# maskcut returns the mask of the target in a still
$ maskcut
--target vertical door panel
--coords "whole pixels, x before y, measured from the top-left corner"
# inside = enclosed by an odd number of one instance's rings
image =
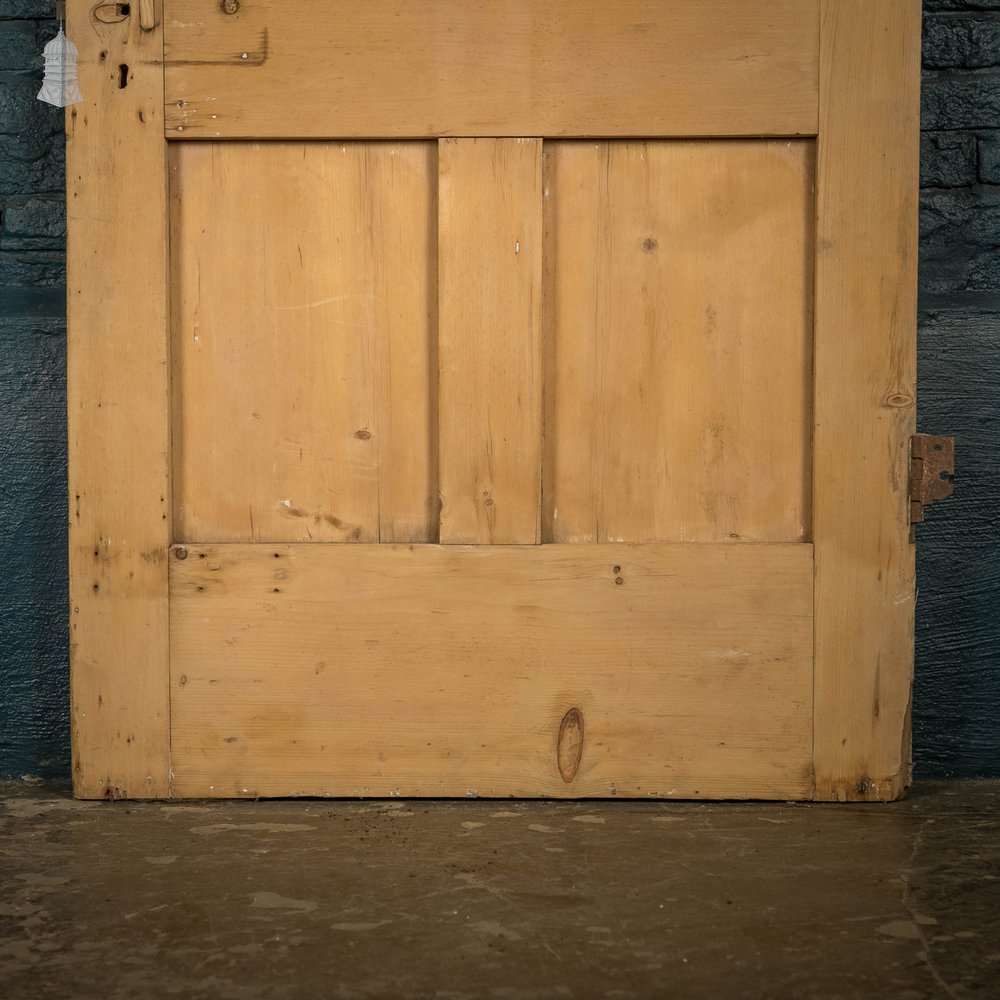
[[[541,141],[533,139],[447,139],[440,144],[439,294],[441,541],[445,543],[535,543],[539,541],[541,410],[540,310],[542,255],[541,183]]]
[[[552,142],[546,144],[546,275],[545,298],[546,371],[544,536],[551,541],[799,541],[808,537],[811,368],[811,289],[813,144],[809,141]]]
[[[173,374],[173,445],[175,538],[187,541],[434,541],[436,532],[436,457],[433,355],[435,147],[424,143],[221,143],[172,146]]]

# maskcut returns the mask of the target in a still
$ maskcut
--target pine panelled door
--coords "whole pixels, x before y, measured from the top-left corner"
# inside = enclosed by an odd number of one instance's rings
[[[128,7],[74,0],[68,17],[85,101],[69,110],[69,374],[72,703],[75,794],[81,797],[480,796],[886,800],[908,786],[915,574],[907,486],[915,406],[915,282],[920,5],[914,0],[349,0],[143,0]]]

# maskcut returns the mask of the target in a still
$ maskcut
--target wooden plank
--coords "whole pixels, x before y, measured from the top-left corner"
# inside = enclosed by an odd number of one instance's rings
[[[168,723],[167,549],[169,538],[166,240],[166,168],[163,136],[162,31],[141,31],[137,18],[110,26],[91,21],[89,5],[70,4],[67,31],[79,47],[78,72],[84,100],[67,111],[69,540],[71,628],[71,713],[74,794],[83,798],[157,797],[168,794]],[[120,150],[127,150],[127,170]]]
[[[546,371],[558,373],[546,382],[543,526],[546,540],[559,542],[658,541],[799,541],[809,536],[811,356],[814,144],[810,141],[547,142],[545,159],[546,253],[545,308]]]
[[[812,551],[809,544],[731,546],[679,544],[658,546],[453,546],[223,545],[189,546],[171,561],[173,745],[174,790],[182,796],[360,795],[800,798],[811,793]]]
[[[470,4],[465,0],[369,0],[364,4],[348,0],[259,0],[244,2],[235,16],[204,0],[168,0],[166,23],[167,128],[170,136],[188,138],[316,138],[329,137],[790,135],[815,133],[817,120],[818,0],[579,0],[509,0],[501,4]]]
[[[442,140],[439,148],[438,301],[439,329],[440,541],[450,543],[536,543],[540,531],[541,365],[540,311],[542,246],[541,141],[533,139]]]
[[[913,0],[823,0],[822,69],[818,177],[814,511],[816,562],[816,796],[821,799],[884,799],[897,797],[909,783],[909,706],[913,660],[914,556],[908,537],[909,438],[914,429],[920,23],[920,5]]]
[[[172,285],[175,538],[183,540],[436,541],[437,507],[433,316],[436,259],[433,244],[435,147],[426,143],[215,143],[172,146]]]

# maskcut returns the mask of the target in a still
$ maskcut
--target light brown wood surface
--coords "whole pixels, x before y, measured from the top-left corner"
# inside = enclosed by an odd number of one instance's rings
[[[81,43],[78,73],[84,101],[67,109],[67,202],[68,410],[71,715],[74,794],[84,798],[156,797],[168,794],[168,727],[167,548],[169,541],[168,427],[167,410],[166,172],[163,133],[162,31],[141,31],[137,17],[122,25],[91,24],[88,5],[69,3],[67,34]],[[126,67],[127,87],[120,87],[121,65]]]
[[[433,541],[437,534],[436,419],[434,352],[436,151],[431,143],[224,144],[171,146],[172,359],[175,538],[192,541]]]
[[[915,584],[914,550],[908,539],[909,439],[914,430],[920,11],[916,0],[823,0],[816,282],[814,529],[816,560],[816,796],[821,799],[893,799],[908,785]]]
[[[226,545],[186,546],[184,559],[171,559],[174,794],[183,796],[358,795],[713,797],[801,798],[811,793],[812,643],[812,551],[805,544],[728,546],[682,544],[658,546],[461,546]],[[562,725],[574,707],[580,723]],[[582,751],[566,746],[582,736]]]
[[[314,795],[505,795],[890,799],[908,785],[915,567],[907,530],[908,439],[913,429],[920,4],[915,0],[513,0],[493,6],[452,0],[297,3],[245,0],[233,16],[201,0],[153,0],[104,25],[82,3],[69,6],[85,101],[68,112],[70,589],[74,792],[83,797]]]
[[[170,0],[165,21],[167,133],[176,138],[274,138],[486,136],[793,135],[817,131],[818,0],[511,0],[486,4],[455,0],[326,0],[322,3],[284,0],[245,0],[236,15],[225,15],[221,4],[202,0]]]
[[[439,145],[438,304],[439,332],[440,541],[448,543],[491,544],[536,543],[540,538],[541,362],[540,316],[542,255],[541,141],[533,139],[445,139]]]
[[[809,535],[810,421],[812,349],[813,147],[812,141],[748,141],[554,142],[545,144],[546,261],[545,304],[546,371],[544,523],[547,541],[799,541]]]

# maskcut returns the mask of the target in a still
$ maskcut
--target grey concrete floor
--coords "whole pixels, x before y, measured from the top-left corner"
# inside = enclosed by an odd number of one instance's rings
[[[140,803],[75,803],[64,787],[0,784],[0,994],[6,1000],[32,997],[391,998],[530,1000],[537,998],[932,998],[1000,997],[1000,781],[920,784],[903,802],[877,806],[631,802],[303,801]]]

